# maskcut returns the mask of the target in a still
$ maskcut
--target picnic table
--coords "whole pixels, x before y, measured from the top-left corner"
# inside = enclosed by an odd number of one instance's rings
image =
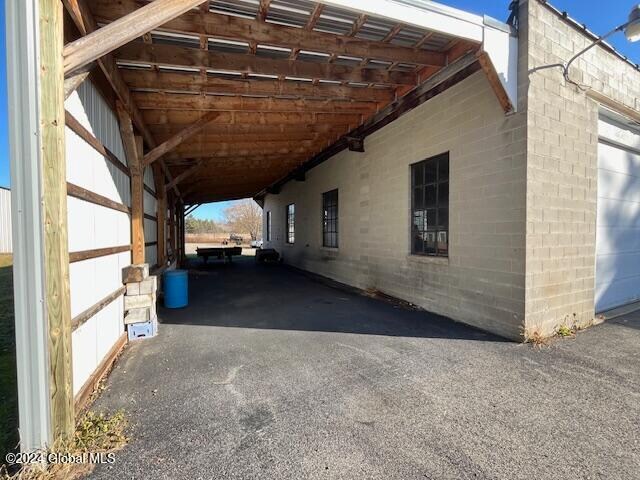
[[[208,262],[209,257],[214,257],[220,260],[231,263],[233,256],[238,256],[242,255],[242,247],[226,247],[200,247],[196,248],[196,253],[198,257],[202,257],[205,264]]]

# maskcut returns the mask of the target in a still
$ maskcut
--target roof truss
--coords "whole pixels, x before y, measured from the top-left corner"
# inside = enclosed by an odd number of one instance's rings
[[[239,195],[253,195],[295,171],[299,177],[301,166],[351,142],[359,143],[365,137],[352,135],[386,114],[391,118],[409,105],[408,97],[450,64],[470,53],[476,63],[486,71],[505,111],[510,107],[490,57],[474,55],[481,49],[482,28],[477,17],[468,15],[449,21],[450,11],[419,12],[420,22],[407,16],[407,9],[383,0],[366,1],[366,11],[355,8],[352,0],[261,0],[255,3],[238,0],[211,0],[206,2],[190,0],[90,0],[90,13],[84,0],[64,0],[77,25],[89,18],[92,28],[78,27],[87,36],[67,46],[68,72],[79,72],[84,62],[96,59],[125,106],[129,107],[136,127],[143,133],[147,143],[146,166],[158,160],[165,174],[167,187],[184,189],[183,198],[192,204]],[[99,37],[106,43],[91,53],[89,47]],[[380,14],[382,4],[388,11],[394,10],[393,15]],[[422,27],[437,18],[441,21],[428,28]],[[80,80],[69,78],[69,89]],[[118,38],[106,38],[106,32]]]

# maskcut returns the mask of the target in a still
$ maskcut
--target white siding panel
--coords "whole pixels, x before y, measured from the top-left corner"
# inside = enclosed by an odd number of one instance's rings
[[[69,273],[70,281],[71,316],[74,317],[83,312],[97,302],[101,298],[97,297],[95,283],[96,285],[94,259],[70,263],[70,269]]]
[[[95,212],[98,206],[94,204],[69,196],[67,197],[68,221],[68,246],[70,252],[84,251],[95,248]]]
[[[144,219],[144,233],[145,243],[148,243],[157,241],[157,225],[155,221],[148,219]],[[143,194],[144,202],[144,210],[145,214],[157,217],[157,201],[155,197],[145,190]],[[145,259],[148,264],[152,266],[157,264],[157,246],[151,246],[145,247]],[[144,173],[144,182],[151,190],[155,191],[155,184],[152,169],[147,167]]]
[[[118,320],[123,317],[123,297],[121,296],[96,315],[96,320],[99,327],[99,333],[96,339],[96,357],[97,365],[103,359],[124,331],[123,322]]]
[[[155,192],[155,182],[153,174],[153,171],[151,167],[146,167],[145,169],[144,176],[143,180],[145,185]]]
[[[130,215],[74,198],[68,197],[69,251],[72,252],[128,245],[131,240]],[[118,202],[130,205],[130,179],[67,127],[66,143],[67,179],[74,184]],[[124,331],[123,318],[123,302],[121,298],[110,304],[74,331],[72,336],[74,384],[74,393],[78,392]],[[117,254],[76,262],[70,265],[71,311],[73,318],[122,286],[122,269],[131,263],[131,252]],[[91,132],[126,165],[126,159],[116,116],[92,84],[87,80],[65,103],[65,107],[87,130]]]
[[[149,192],[145,191],[143,192],[144,212],[147,214],[151,215],[155,217],[157,208],[155,196],[154,198]]]
[[[144,219],[145,244],[146,243],[157,241],[157,226],[156,221],[148,219]]]
[[[157,250],[155,245],[153,246],[149,246],[145,248],[145,257],[146,263],[147,263],[151,266],[156,265],[157,263]]]
[[[640,132],[616,121],[603,118],[599,122],[598,190],[596,245],[596,278],[595,297],[596,311],[600,312],[640,300],[640,155],[637,149],[640,145]]]
[[[96,368],[98,364],[96,361],[96,341],[98,325],[97,318],[93,317],[74,331],[72,334],[72,356],[73,378],[73,386],[74,396],[78,393],[80,389]]]
[[[0,187],[0,253],[12,253],[12,234],[11,211],[11,191]]]

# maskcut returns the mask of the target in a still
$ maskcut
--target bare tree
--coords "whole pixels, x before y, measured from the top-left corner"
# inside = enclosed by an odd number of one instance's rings
[[[226,223],[230,229],[236,233],[249,233],[253,241],[256,240],[261,233],[262,225],[262,208],[251,199],[247,199],[235,203],[226,209],[224,213]]]

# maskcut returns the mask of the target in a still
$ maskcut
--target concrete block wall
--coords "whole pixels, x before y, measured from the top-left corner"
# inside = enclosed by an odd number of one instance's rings
[[[526,104],[526,87],[523,95],[520,113],[506,118],[483,72],[478,72],[442,94],[430,100],[366,139],[365,153],[343,152],[310,171],[305,182],[288,182],[279,195],[267,195],[263,211],[272,211],[272,242],[265,242],[265,247],[274,247],[283,254],[285,262],[363,289],[376,289],[446,316],[512,338],[521,338],[524,322],[525,258]],[[450,155],[450,205],[449,258],[411,256],[410,164],[449,151]],[[339,249],[322,248],[322,192],[339,189]],[[286,206],[295,202],[296,216],[296,241],[294,245],[285,244]]]
[[[521,45],[527,44],[529,72],[527,166],[526,290],[526,331],[550,335],[560,324],[588,326],[595,320],[594,302],[597,180],[598,126],[599,105],[582,90],[565,81],[559,68],[534,71],[538,67],[555,63],[563,63],[592,42],[585,34],[569,24],[539,0],[521,1],[521,17],[526,26],[526,33],[520,36]],[[637,110],[640,106],[640,73],[605,48],[596,47],[575,61],[570,77],[590,89],[598,92],[623,105]]]

